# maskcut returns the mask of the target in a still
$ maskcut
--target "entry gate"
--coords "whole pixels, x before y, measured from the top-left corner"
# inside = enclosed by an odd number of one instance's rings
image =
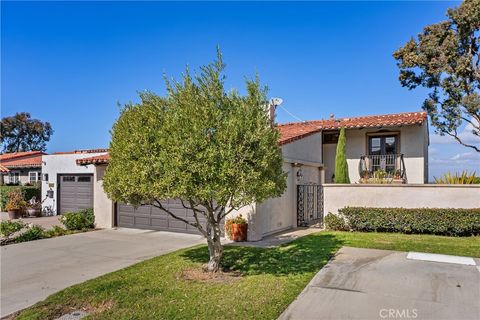
[[[305,184],[301,185],[297,185],[297,226],[308,226],[314,224],[319,223],[323,225],[323,189],[321,185],[315,184]]]

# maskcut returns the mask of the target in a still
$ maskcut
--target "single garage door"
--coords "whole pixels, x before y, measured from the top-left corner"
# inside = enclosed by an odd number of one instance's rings
[[[144,205],[136,208],[131,205],[117,204],[117,225],[120,227],[167,231],[189,233],[199,233],[197,229],[185,223],[170,216],[170,215],[155,207],[150,205]],[[179,200],[169,200],[164,202],[161,204],[174,214],[187,220],[194,222],[193,212],[183,207]],[[205,226],[205,220],[200,214],[198,217],[200,222]]]
[[[73,212],[89,208],[93,208],[93,174],[74,175],[64,174],[66,175],[59,175],[58,181],[59,193],[59,213],[63,214],[67,212]]]

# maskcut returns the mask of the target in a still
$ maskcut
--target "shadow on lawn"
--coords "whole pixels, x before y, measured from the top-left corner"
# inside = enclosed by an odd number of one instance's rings
[[[257,248],[251,247],[229,246],[224,246],[224,255],[222,259],[222,266],[225,271],[237,271],[247,275],[264,274],[270,274],[278,276],[315,272],[325,265],[328,261],[342,245],[343,241],[330,234],[319,233],[306,236],[298,239],[290,243],[274,248]],[[208,251],[206,247],[198,247],[185,251],[181,256],[195,262],[204,263],[208,262]]]

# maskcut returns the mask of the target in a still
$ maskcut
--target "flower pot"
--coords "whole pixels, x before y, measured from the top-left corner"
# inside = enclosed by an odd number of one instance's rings
[[[28,208],[27,211],[29,217],[35,217],[39,216],[40,210],[33,208]]]
[[[21,217],[21,210],[19,209],[14,209],[12,210],[8,210],[9,219],[17,219]]]
[[[233,223],[231,227],[232,231],[232,240],[236,242],[246,241],[247,240],[247,236],[248,224],[237,224]]]

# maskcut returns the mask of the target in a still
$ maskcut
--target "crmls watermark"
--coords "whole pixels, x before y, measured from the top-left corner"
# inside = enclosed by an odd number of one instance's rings
[[[415,319],[419,316],[418,315],[417,309],[396,309],[390,308],[392,309],[380,309],[379,314],[380,318],[385,319]]]

